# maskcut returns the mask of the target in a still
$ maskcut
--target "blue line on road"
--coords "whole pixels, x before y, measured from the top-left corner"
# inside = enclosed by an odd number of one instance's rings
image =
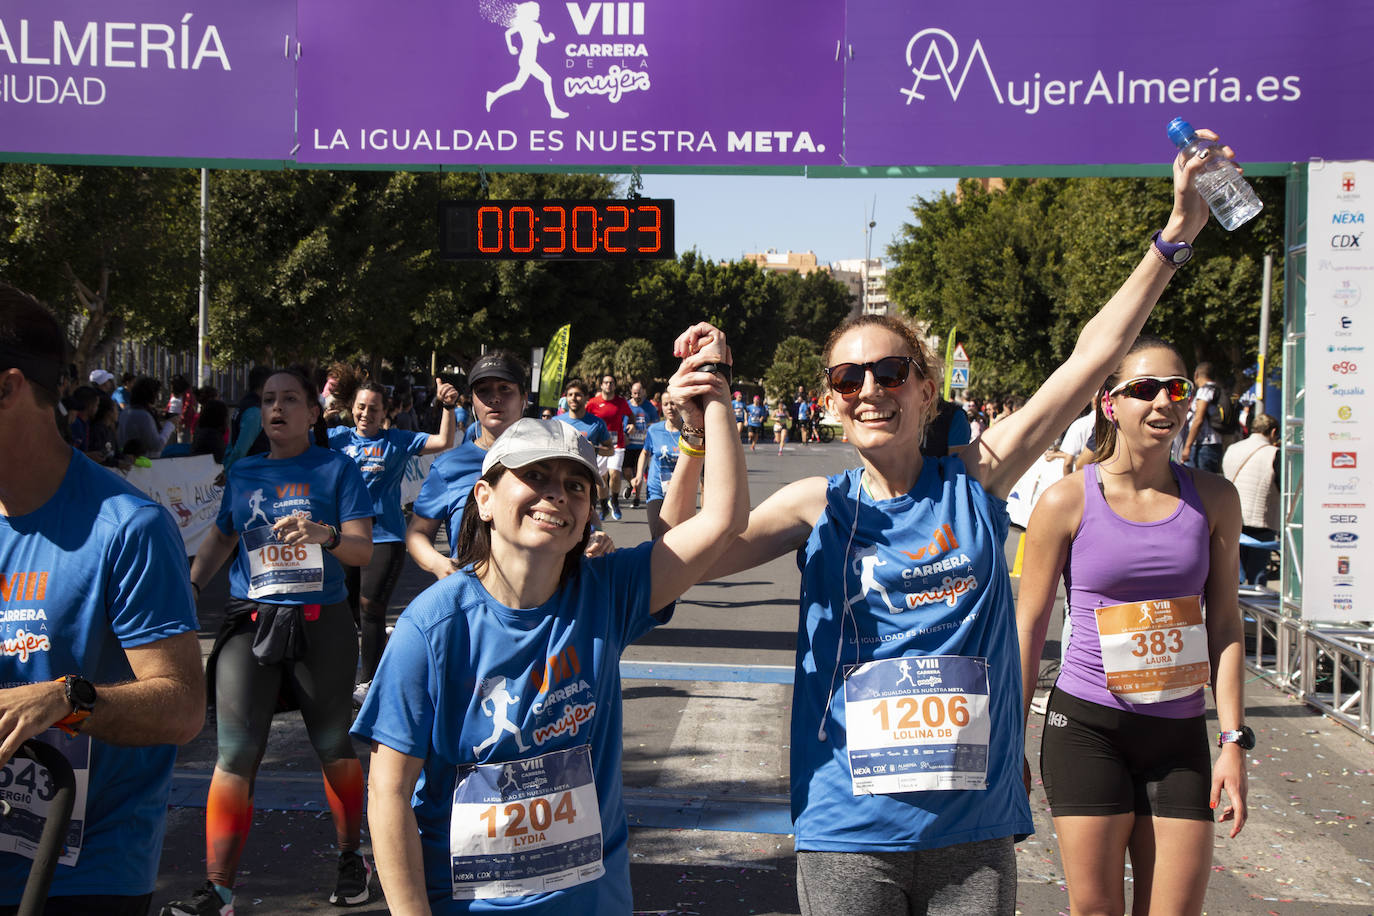
[[[644,662],[621,660],[620,667],[621,677],[629,679],[694,681],[713,681],[758,683],[793,684],[794,668],[790,666],[773,666],[767,665],[745,666],[706,663]]]
[[[649,790],[627,788],[624,793],[629,825],[637,827],[710,830],[788,835],[792,832],[789,801],[783,796],[738,798],[656,793]],[[328,811],[319,774],[294,774],[260,772],[255,785],[254,810],[289,811]],[[205,806],[210,776],[200,772],[176,771],[173,776],[169,806],[201,809]]]

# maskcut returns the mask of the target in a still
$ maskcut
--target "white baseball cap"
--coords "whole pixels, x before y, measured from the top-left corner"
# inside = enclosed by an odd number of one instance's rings
[[[484,477],[497,463],[509,469],[516,469],[545,460],[566,459],[574,461],[586,468],[595,480],[598,475],[595,452],[591,443],[570,425],[558,420],[544,420],[532,418],[521,418],[503,432],[488,451],[481,468]]]
[[[95,369],[90,372],[89,377],[89,382],[95,385],[101,385],[115,381],[114,375],[108,371],[103,369]]]

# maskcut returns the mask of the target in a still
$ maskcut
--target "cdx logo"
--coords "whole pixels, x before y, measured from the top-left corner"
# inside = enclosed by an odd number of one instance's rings
[[[1335,250],[1351,250],[1360,249],[1360,243],[1363,233],[1357,233],[1353,234],[1337,234],[1332,236],[1330,242],[1330,247]]]

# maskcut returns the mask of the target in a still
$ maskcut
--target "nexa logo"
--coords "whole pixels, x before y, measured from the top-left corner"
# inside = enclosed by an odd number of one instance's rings
[[[588,4],[585,13],[579,3],[565,3],[577,34],[584,36],[591,35],[599,17],[601,22],[600,35],[637,36],[645,34],[645,2],[594,2]]]
[[[1342,210],[1332,214],[1332,224],[1339,225],[1361,225],[1365,223],[1365,217],[1363,211]]]

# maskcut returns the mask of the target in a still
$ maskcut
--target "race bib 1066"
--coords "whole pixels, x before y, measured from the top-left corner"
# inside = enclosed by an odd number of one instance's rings
[[[480,899],[531,895],[570,887],[599,878],[604,872],[602,861],[602,831],[589,747],[583,746],[528,759],[478,766],[458,782],[454,794],[450,831],[453,899]]]
[[[249,600],[260,600],[273,596],[306,592],[316,592],[323,589],[323,553],[319,544],[286,545],[278,542],[271,526],[261,526],[247,529],[242,534],[242,549],[247,552],[250,569],[248,595]]]
[[[887,794],[923,790],[978,790],[985,789],[990,731],[987,659],[956,656],[915,656],[872,661],[854,668],[845,679],[844,694],[848,752],[854,794]]]
[[[1133,703],[1155,703],[1192,695],[1208,682],[1210,672],[1207,647],[1207,635],[1198,595],[1119,604],[1095,609],[1107,687],[1115,696]]]

